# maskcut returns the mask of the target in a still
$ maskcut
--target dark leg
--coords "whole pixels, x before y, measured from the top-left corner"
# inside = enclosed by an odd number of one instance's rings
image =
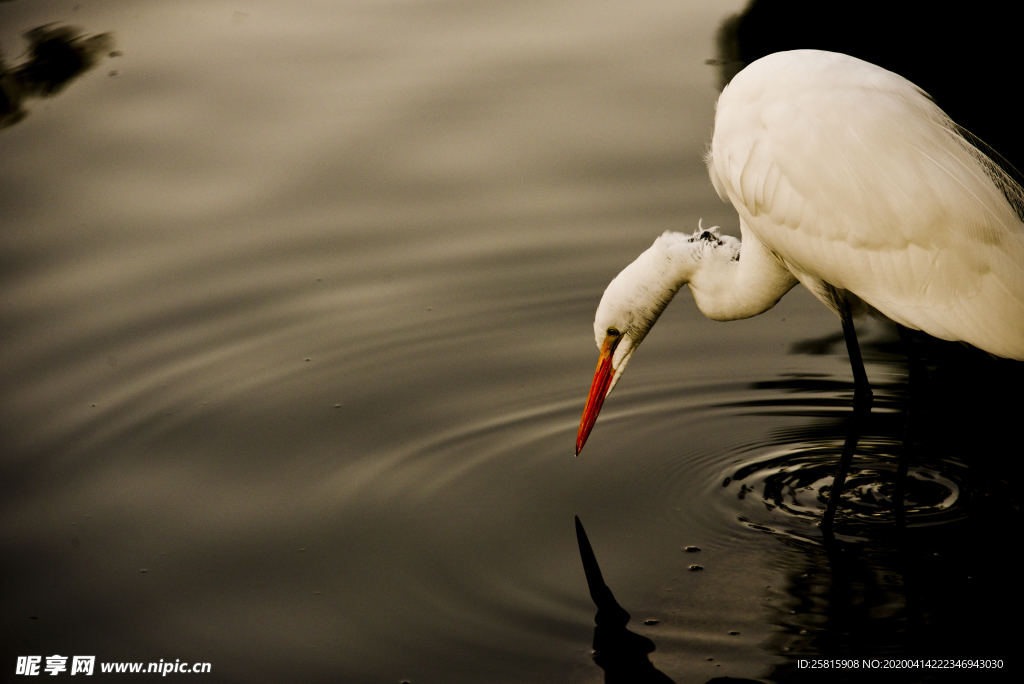
[[[845,483],[850,464],[870,412],[871,402],[870,392],[867,396],[855,401],[846,439],[830,490],[828,503],[820,526],[830,534],[830,532]]]
[[[843,301],[841,307],[841,320],[854,378],[854,409],[843,451],[833,481],[826,510],[820,526],[830,535],[836,512],[850,464],[869,414],[872,401],[872,393],[868,382],[848,303]]]
[[[856,404],[858,400],[866,400],[870,402],[872,394],[864,366],[848,302],[844,300],[841,305],[840,312],[841,321],[853,375],[855,391],[854,398]]]
[[[909,385],[910,395],[912,402],[916,397],[920,396],[923,389],[923,384],[927,382],[927,373],[923,362],[921,358],[914,349],[910,328],[909,329],[899,324],[895,324],[908,359],[909,373]]]

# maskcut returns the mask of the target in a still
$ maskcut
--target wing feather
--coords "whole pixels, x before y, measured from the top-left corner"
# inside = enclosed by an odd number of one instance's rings
[[[774,54],[757,61],[735,77],[720,97],[708,165],[716,190],[731,201],[753,233],[805,283],[815,279],[850,292],[893,319],[942,338],[964,340],[998,355],[1024,359],[1024,227],[1019,216],[1024,205],[1024,190],[974,144],[921,90],[900,76],[845,55],[805,50]]]

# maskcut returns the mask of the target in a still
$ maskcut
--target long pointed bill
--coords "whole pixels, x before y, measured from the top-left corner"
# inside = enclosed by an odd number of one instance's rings
[[[599,360],[586,405],[582,416],[576,444],[576,456],[580,453],[596,421],[615,375],[612,365],[612,359],[621,336],[614,336],[609,335],[602,346]]]

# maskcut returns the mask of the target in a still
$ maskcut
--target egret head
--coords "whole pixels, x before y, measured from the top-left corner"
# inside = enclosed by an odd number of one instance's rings
[[[597,309],[594,325],[596,343],[600,351],[597,367],[578,432],[576,450],[577,456],[592,430],[604,401],[622,374],[631,356],[650,330],[682,283],[672,278],[665,247],[660,237],[656,243],[619,274],[608,286]]]

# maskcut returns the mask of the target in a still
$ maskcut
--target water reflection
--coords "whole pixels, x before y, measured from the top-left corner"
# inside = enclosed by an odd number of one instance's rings
[[[593,642],[594,662],[605,670],[605,682],[670,683],[674,681],[655,668],[647,656],[656,649],[653,641],[626,629],[631,616],[616,601],[611,591],[605,583],[595,556],[578,515],[575,520],[577,538],[582,562],[590,594],[598,610],[596,616]]]
[[[821,398],[822,394],[835,391],[843,383],[812,376],[794,376],[753,385],[756,390],[772,396],[735,402],[730,406],[756,414],[798,416],[809,419],[797,425],[769,432],[764,441],[746,448],[754,454],[725,473],[721,485],[742,501],[761,503],[754,509],[744,509],[743,519],[752,527],[818,538],[815,527],[830,493],[837,454],[853,440],[856,446],[839,516],[843,531],[853,539],[863,540],[879,532],[878,523],[904,522],[911,527],[942,525],[967,519],[982,496],[1002,498],[1007,506],[1014,507],[1015,490],[993,481],[984,461],[1004,452],[1001,446],[1015,442],[1013,414],[1018,406],[1012,399],[992,402],[1008,378],[1021,378],[1023,364],[989,357],[981,352],[920,336],[931,371],[910,384],[904,380],[873,383],[877,395],[872,411],[858,420],[855,412],[841,397]],[[890,342],[874,342],[871,351],[876,362],[891,366],[893,373],[900,373],[905,362]],[[981,419],[985,429],[974,430],[961,414],[966,401],[974,414],[983,397],[989,398]],[[905,481],[897,477],[901,461],[906,462]],[[801,341],[797,348],[814,347]]]
[[[411,2],[82,3],[78,24],[112,28],[137,63],[113,89],[76,82],[53,107],[0,136],[3,185],[3,458],[0,491],[4,668],[25,654],[92,653],[111,661],[176,657],[213,662],[216,681],[463,682],[571,681],[563,673],[578,666],[585,682],[603,675],[587,652],[596,628],[567,521],[577,513],[600,532],[602,569],[634,616],[662,620],[654,629],[634,618],[635,660],[681,684],[725,673],[751,678],[818,648],[842,648],[843,632],[821,634],[822,625],[897,636],[907,614],[942,631],[940,644],[999,630],[991,611],[1019,607],[1009,554],[1019,518],[1019,447],[998,451],[993,441],[1017,423],[1003,390],[982,389],[932,354],[929,380],[948,388],[930,400],[926,418],[946,430],[935,437],[960,462],[913,461],[910,470],[954,485],[967,515],[931,528],[907,520],[915,556],[903,583],[888,522],[863,535],[853,512],[838,532],[847,574],[829,577],[833,554],[813,532],[821,501],[791,507],[785,481],[766,499],[758,479],[772,467],[802,470],[815,447],[835,461],[849,413],[848,369],[831,315],[806,292],[795,292],[757,320],[719,326],[684,304],[666,313],[633,376],[607,409],[605,439],[579,460],[568,449],[580,415],[579,379],[594,370],[589,328],[600,292],[626,259],[664,230],[735,221],[715,196],[700,160],[713,116],[715,71],[702,65],[724,8],[720,3],[453,3]],[[878,508],[901,435],[904,365],[883,342],[864,348],[878,395],[861,449],[879,450]],[[52,26],[47,3],[14,2],[19,27]],[[813,340],[821,353],[783,353],[794,340]],[[864,616],[893,616],[893,624],[855,622]],[[987,373],[1021,386],[998,365]]]
[[[1018,402],[999,388],[1024,383],[1024,364],[998,360],[963,346],[917,337],[927,372],[923,393],[907,383],[904,352],[892,331],[865,342],[877,400],[859,435],[833,536],[824,535],[818,525],[827,502],[836,460],[850,434],[852,384],[814,373],[791,374],[750,385],[746,391],[720,386],[699,389],[688,405],[663,409],[664,397],[645,396],[646,415],[628,417],[654,424],[652,452],[660,452],[663,429],[691,437],[701,431],[717,435],[723,451],[706,458],[687,455],[685,448],[663,463],[663,486],[650,495],[684,507],[680,520],[664,522],[675,548],[701,534],[703,572],[696,576],[677,555],[672,592],[655,602],[661,638],[645,631],[639,638],[627,629],[628,614],[613,602],[599,575],[587,572],[598,616],[594,639],[596,651],[606,621],[620,638],[605,648],[626,654],[609,660],[615,667],[625,662],[645,673],[658,641],[657,670],[678,681],[701,681],[686,664],[714,652],[701,640],[717,629],[713,626],[691,631],[690,624],[714,610],[718,625],[728,621],[733,594],[748,597],[744,617],[773,627],[758,646],[783,662],[760,671],[767,682],[821,682],[820,673],[798,668],[800,658],[942,658],[1004,658],[1013,651],[1013,630],[1002,630],[1006,610],[1015,611],[1023,601],[1007,532],[1020,526],[1020,466],[1016,441]],[[872,681],[878,671],[834,673],[833,681]],[[898,489],[900,459],[907,463],[901,504]],[[918,670],[916,681],[933,681],[937,675]],[[722,575],[732,572],[736,586],[722,585]],[[754,417],[761,429],[746,429],[745,422]],[[753,629],[732,615],[741,632]],[[707,482],[704,495],[694,482]],[[800,340],[796,348],[814,348]],[[665,409],[672,419],[659,419]]]
[[[768,604],[771,622],[781,628],[763,646],[791,661],[771,670],[771,681],[820,681],[819,674],[797,668],[793,659],[809,656],[836,658],[939,658],[950,652],[962,658],[1000,658],[1012,652],[1011,635],[1000,630],[1005,605],[1020,606],[1021,596],[1001,530],[1020,526],[1021,472],[1016,421],[1020,403],[1000,389],[1024,382],[1024,364],[994,359],[978,351],[923,337],[917,338],[929,371],[917,387],[904,381],[875,383],[877,403],[861,431],[832,537],[815,525],[826,505],[836,456],[851,434],[850,407],[814,398],[832,384],[816,377],[793,377],[757,387],[773,397],[732,403],[738,410],[803,417],[801,424],[767,434],[764,442],[748,445],[749,456],[725,471],[721,487],[732,496],[730,508],[740,524],[770,536],[779,543],[774,561],[787,578],[780,602]],[[877,368],[899,372],[904,361],[889,341],[868,346]],[[846,672],[844,681],[867,681],[878,674]],[[968,625],[982,626],[981,632],[964,628]]]
[[[842,541],[827,546],[793,538],[782,538],[776,563],[786,567],[787,582],[780,590],[781,601],[768,605],[768,620],[780,629],[764,643],[765,648],[790,658],[790,662],[772,669],[767,678],[775,682],[821,681],[820,674],[798,669],[796,659],[810,657],[869,659],[879,658],[930,659],[949,657],[973,659],[1004,659],[1013,652],[1014,638],[1004,626],[1006,605],[1019,605],[1020,591],[1014,586],[1013,571],[995,564],[1007,557],[982,545],[996,541],[999,535],[991,527],[964,522],[954,527],[907,529],[904,534],[877,535],[868,543]],[[835,681],[871,681],[879,672],[843,672]],[[939,675],[918,669],[914,681],[932,681]],[[905,671],[900,681],[909,681]]]
[[[98,64],[104,53],[115,56],[119,53],[113,52],[114,40],[111,32],[86,36],[80,29],[68,26],[46,24],[24,32],[24,37],[29,43],[27,59],[14,66],[6,64],[0,50],[0,128],[8,127],[24,119],[29,114],[24,104],[30,98],[49,98],[59,93],[70,83]]]
[[[655,642],[626,628],[631,615],[619,605],[610,589],[604,581],[599,565],[581,521],[577,515],[575,522],[579,551],[590,595],[598,610],[594,619],[593,660],[605,673],[605,682],[609,684],[673,684],[673,680],[654,666],[648,656],[656,650]],[[708,680],[708,684],[719,682],[752,682],[756,680],[717,677]]]

